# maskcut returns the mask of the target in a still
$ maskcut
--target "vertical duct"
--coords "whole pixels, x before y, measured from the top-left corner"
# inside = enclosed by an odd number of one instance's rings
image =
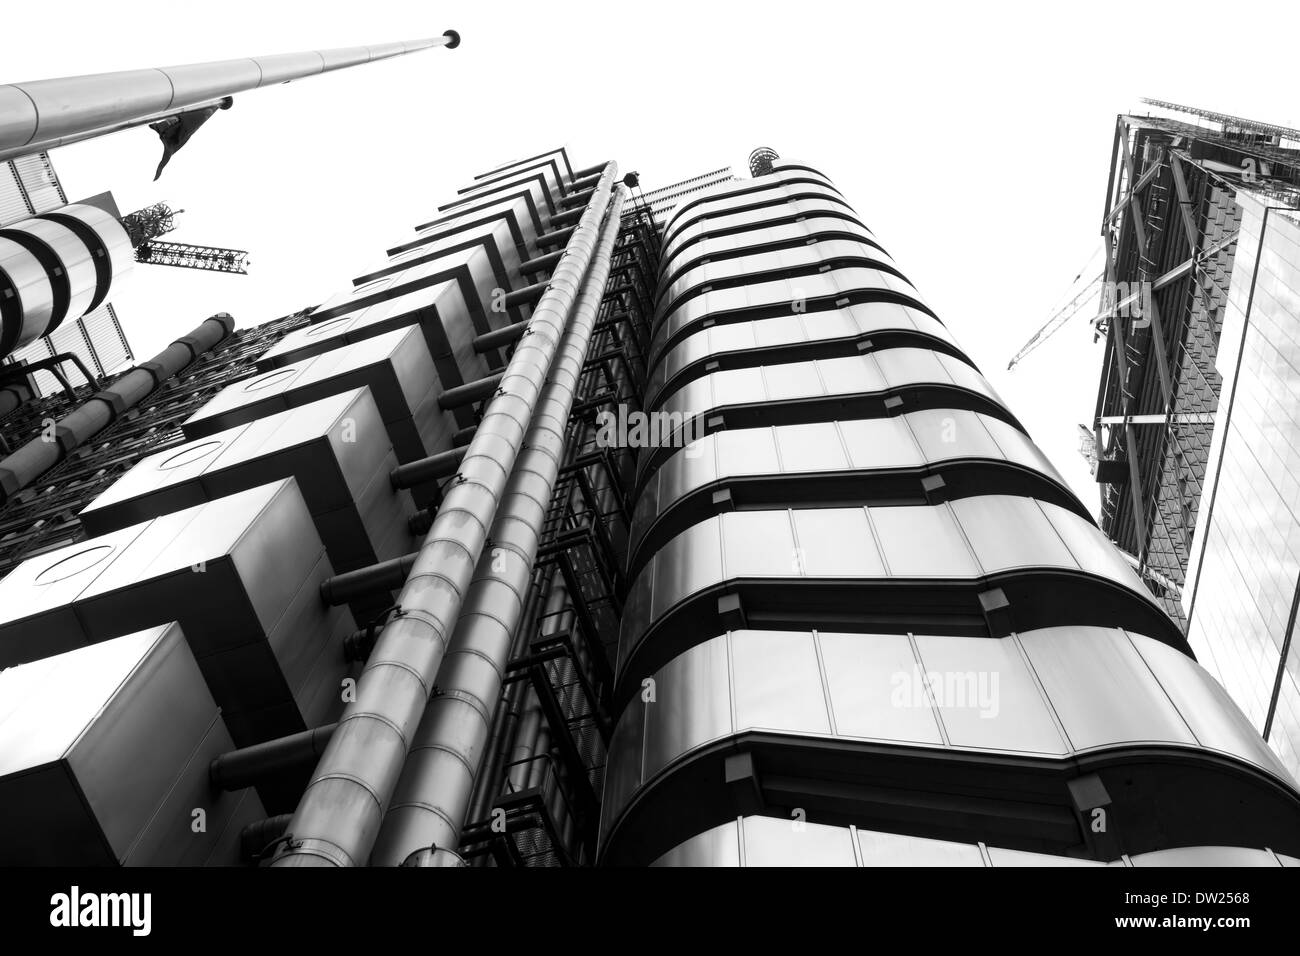
[[[481,556],[447,654],[437,674],[437,693],[428,704],[379,834],[372,861],[375,865],[398,865],[412,853],[430,847],[455,849],[490,733],[515,632],[520,622],[545,520],[565,453],[567,425],[610,270],[613,249],[619,230],[625,191],[620,188],[611,202],[596,251],[570,324],[489,533],[492,547]]]
[[[379,636],[358,684],[357,700],[348,705],[290,823],[283,852],[271,862],[273,866],[346,866],[366,864],[415,732],[433,690],[435,678],[485,542],[486,535],[515,462],[592,256],[599,225],[609,204],[617,165],[609,163],[543,295],[486,411],[397,600],[397,609]]]

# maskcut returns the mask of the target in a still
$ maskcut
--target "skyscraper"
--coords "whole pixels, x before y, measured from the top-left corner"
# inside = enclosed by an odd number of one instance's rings
[[[1300,589],[1300,499],[1294,475],[1300,460],[1300,426],[1296,421],[1297,393],[1294,376],[1300,320],[1300,192],[1275,189],[1257,192],[1244,185],[1235,196],[1241,216],[1235,268],[1225,307],[1217,364],[1223,383],[1201,501],[1200,530],[1191,557],[1184,602],[1189,612],[1188,641],[1293,774],[1300,773],[1300,695],[1297,685],[1300,663],[1294,638]]]
[[[1210,447],[1220,398],[1222,365],[1217,359],[1230,285],[1250,279],[1236,268],[1242,212],[1237,200],[1238,189],[1269,189],[1300,185],[1300,133],[1269,124],[1148,99],[1151,114],[1117,117],[1102,228],[1106,251],[1103,315],[1097,326],[1107,343],[1095,414],[1095,473],[1102,492],[1101,526],[1128,556],[1170,615],[1185,625],[1188,563],[1196,547]]]
[[[1183,635],[1064,484],[877,237],[817,167],[773,156],[769,172],[685,196],[661,230],[609,162],[576,171],[559,148],[484,173],[321,306],[248,331],[218,315],[112,386],[98,405],[133,402],[88,448],[27,480],[26,458],[12,466],[0,517],[0,548],[21,541],[0,590],[0,800],[0,852],[7,862],[320,865],[781,864],[1300,863],[1300,797],[1293,779],[1191,654]]]
[[[1300,520],[1292,487],[1297,438],[1290,371],[1300,320],[1295,294],[1300,255],[1293,228],[1300,200],[1300,130],[1148,99],[1153,115],[1118,117],[1103,232],[1107,243],[1106,353],[1096,415],[1097,480],[1102,483],[1102,527],[1130,558],[1167,611],[1183,624],[1194,652],[1223,685],[1292,773],[1300,772],[1300,708],[1292,643],[1300,562]]]

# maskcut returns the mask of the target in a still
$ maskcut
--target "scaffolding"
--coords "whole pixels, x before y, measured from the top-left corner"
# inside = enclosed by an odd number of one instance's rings
[[[1300,152],[1280,147],[1279,140],[1291,131],[1201,111],[1200,115],[1224,125],[1216,130],[1165,117],[1118,117],[1102,229],[1105,252],[1104,288],[1140,290],[1141,308],[1125,308],[1132,298],[1109,297],[1095,323],[1107,341],[1093,425],[1095,474],[1102,487],[1101,526],[1124,552],[1171,616],[1185,626],[1181,600],[1221,386],[1215,363],[1240,223],[1235,191],[1242,182],[1254,185],[1263,171],[1271,178],[1261,186],[1283,189],[1300,180]],[[1156,101],[1146,101],[1156,106],[1197,112]]]

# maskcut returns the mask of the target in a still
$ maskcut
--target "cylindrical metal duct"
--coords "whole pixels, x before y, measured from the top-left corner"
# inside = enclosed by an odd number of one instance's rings
[[[527,319],[519,322],[493,330],[475,337],[472,344],[476,352],[485,353],[515,341],[523,336],[528,326]]]
[[[0,161],[44,151],[67,144],[156,121],[164,117],[213,104],[233,94],[434,47],[456,48],[461,39],[454,30],[439,37],[385,44],[236,59],[188,65],[77,76],[0,85]]]
[[[108,387],[92,396],[53,425],[53,442],[41,435],[33,439],[0,462],[0,504],[27,486],[155,389],[160,384],[192,362],[197,355],[212,348],[234,330],[234,320],[225,312],[205,320],[189,335],[174,342],[151,360],[120,376]]]
[[[234,791],[256,785],[260,781],[286,770],[305,766],[309,760],[320,755],[334,730],[336,725],[330,724],[221,754],[212,760],[209,766],[209,779],[214,788],[224,791]]]
[[[0,418],[19,407],[32,398],[31,389],[23,382],[12,382],[0,387]]]
[[[551,286],[531,318],[529,331],[514,351],[497,393],[488,406],[397,602],[399,608],[383,629],[358,684],[357,700],[347,705],[337,730],[306,789],[290,828],[295,838],[271,864],[276,866],[353,865],[366,863],[411,742],[433,689],[434,680],[469,586],[497,506],[515,462],[589,264],[616,173],[613,163],[607,165],[598,189],[551,280]]]
[[[42,336],[50,334],[65,321],[80,318],[103,302],[113,281],[129,269],[132,259],[126,231],[111,214],[92,206],[73,204],[48,214],[15,223],[0,230],[0,358]]]
[[[420,846],[456,846],[491,727],[514,634],[522,612],[540,542],[541,533],[564,456],[567,425],[609,272],[611,255],[619,229],[625,191],[620,187],[609,206],[598,246],[569,327],[489,533],[493,547],[481,557],[446,657],[437,673],[438,694],[428,703],[371,860],[377,865],[395,865]]]
[[[339,606],[382,590],[389,590],[403,585],[419,553],[413,553],[379,562],[372,565],[331,576],[320,582],[320,593],[322,601],[329,606]]]
[[[393,488],[399,490],[413,487],[426,482],[443,479],[454,474],[465,455],[465,448],[454,448],[434,455],[398,466],[390,473],[390,480]]]
[[[481,401],[493,395],[499,388],[506,373],[489,376],[448,389],[439,396],[439,407],[444,410],[450,410]]]

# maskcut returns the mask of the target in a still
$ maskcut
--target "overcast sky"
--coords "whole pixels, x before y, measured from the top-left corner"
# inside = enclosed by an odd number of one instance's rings
[[[161,199],[186,210],[174,239],[249,249],[254,267],[247,278],[141,266],[112,298],[140,361],[218,310],[249,326],[323,300],[363,272],[478,171],[554,145],[566,144],[576,167],[613,158],[650,188],[728,164],[744,175],[747,152],[762,143],[829,174],[1088,505],[1096,508],[1096,488],[1077,450],[1076,423],[1092,421],[1101,353],[1083,316],[1010,375],[1005,364],[1050,313],[1097,246],[1115,116],[1149,96],[1292,126],[1300,125],[1292,43],[1300,18],[1297,4],[1251,4],[1248,24],[1223,3],[1090,3],[1070,4],[791,2],[485,3],[223,1],[213,5],[62,0],[56,4],[6,3],[0,35],[0,82],[410,39],[459,29],[464,43],[237,96],[233,109],[218,114],[152,183],[160,148],[155,133],[139,129],[56,151],[53,158],[71,200],[111,189],[124,212]]]

